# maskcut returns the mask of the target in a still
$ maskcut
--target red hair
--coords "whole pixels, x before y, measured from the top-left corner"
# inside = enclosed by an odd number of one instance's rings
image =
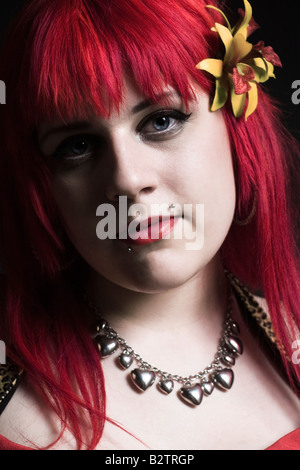
[[[195,65],[204,58],[215,57],[219,47],[217,35],[210,30],[216,20],[224,22],[217,12],[204,8],[207,3],[217,5],[216,0],[82,0],[31,0],[23,10],[7,38],[1,64],[1,76],[7,87],[7,104],[1,107],[0,123],[2,130],[0,169],[1,187],[0,191],[1,237],[5,270],[5,305],[1,312],[0,338],[6,341],[8,353],[26,372],[35,386],[60,417],[63,431],[67,426],[77,439],[78,447],[94,448],[101,438],[105,421],[105,390],[101,364],[83,320],[67,274],[60,269],[69,244],[59,235],[60,220],[50,189],[51,178],[36,146],[36,128],[42,119],[85,117],[91,108],[105,117],[122,103],[123,76],[129,73],[144,94],[153,101],[166,84],[177,89],[187,103],[193,96],[190,84],[195,80],[208,94],[213,92],[213,83],[209,75],[196,69]],[[257,193],[257,211],[250,224],[242,227],[233,224],[222,249],[223,264],[253,289],[260,289],[266,297],[276,334],[291,358],[295,327],[299,324],[300,286],[296,247],[293,240],[291,218],[287,210],[288,152],[294,144],[282,128],[277,111],[267,93],[260,90],[258,109],[246,121],[233,118],[229,103],[223,111],[231,143],[237,186],[238,212],[246,215]],[[300,380],[299,368],[284,359],[288,372]]]

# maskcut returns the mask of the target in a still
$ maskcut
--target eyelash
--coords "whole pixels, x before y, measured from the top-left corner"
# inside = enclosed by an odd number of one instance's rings
[[[83,160],[87,158],[94,153],[94,152],[100,144],[100,140],[97,136],[90,134],[80,134],[73,136],[69,137],[62,142],[57,148],[53,154],[52,157],[58,160],[65,161],[67,163],[74,164],[75,162],[79,163]],[[72,153],[71,147],[78,142],[83,143],[87,143],[88,147],[92,147],[91,150],[82,154],[74,155],[75,152]]]
[[[138,125],[135,133],[140,135],[143,141],[152,142],[157,142],[167,140],[178,134],[181,130],[184,123],[188,121],[192,114],[186,114],[181,111],[173,109],[167,110],[159,110],[145,117]],[[98,136],[90,134],[79,134],[67,138],[59,145],[53,154],[52,157],[74,166],[83,162],[98,151],[101,145],[100,139]],[[78,142],[87,144],[87,146],[90,150],[78,155],[72,153],[71,147],[78,143]],[[161,119],[161,124],[166,123],[167,125],[166,129],[160,130],[154,127],[154,123],[159,121]],[[153,127],[153,131],[147,132],[146,128],[149,124]]]
[[[175,135],[181,130],[184,123],[188,121],[192,113],[186,114],[181,111],[172,109],[173,110],[160,110],[153,113],[144,118],[138,126],[137,125],[136,133],[140,134],[144,141],[152,141],[156,142],[167,137],[171,138],[171,137]],[[154,124],[154,122],[165,118],[169,120],[172,119],[176,121],[172,126],[164,130],[159,130],[157,129],[152,132],[144,132],[147,124],[150,123]]]

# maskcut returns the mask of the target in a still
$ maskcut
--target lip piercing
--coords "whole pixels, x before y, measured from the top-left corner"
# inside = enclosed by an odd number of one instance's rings
[[[175,209],[176,205],[173,203],[169,205],[169,210]],[[131,253],[133,251],[132,248],[133,247],[128,247],[127,250],[128,253]]]

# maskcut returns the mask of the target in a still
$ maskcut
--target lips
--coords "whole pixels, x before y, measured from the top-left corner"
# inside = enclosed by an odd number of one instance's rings
[[[173,231],[176,220],[174,216],[168,216],[153,216],[140,222],[135,220],[134,220],[128,224],[126,231],[120,231],[117,237],[120,241],[132,245],[144,245],[156,242],[166,237]]]

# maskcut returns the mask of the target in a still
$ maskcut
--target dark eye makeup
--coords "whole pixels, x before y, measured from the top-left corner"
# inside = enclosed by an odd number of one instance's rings
[[[96,135],[90,134],[76,134],[78,135],[71,136],[63,140],[58,146],[52,155],[52,157],[69,159],[82,157],[80,156],[84,155],[88,155],[92,154],[100,143],[99,140],[100,140]]]
[[[147,116],[141,121],[137,127],[136,131],[144,140],[158,142],[172,137],[180,132],[183,127],[184,123],[188,121],[192,113],[187,114],[181,111],[174,109],[167,110],[160,110],[153,113]]]
[[[188,114],[175,109],[162,109],[152,113],[141,120],[135,129],[135,133],[140,136],[143,141],[151,143],[163,142],[172,138],[181,132],[184,126],[184,123],[188,121],[192,113]],[[84,162],[94,156],[101,156],[101,147],[103,144],[103,137],[96,134],[86,133],[84,134],[77,134],[66,138],[59,144],[51,156],[60,162],[72,165],[76,165]]]

